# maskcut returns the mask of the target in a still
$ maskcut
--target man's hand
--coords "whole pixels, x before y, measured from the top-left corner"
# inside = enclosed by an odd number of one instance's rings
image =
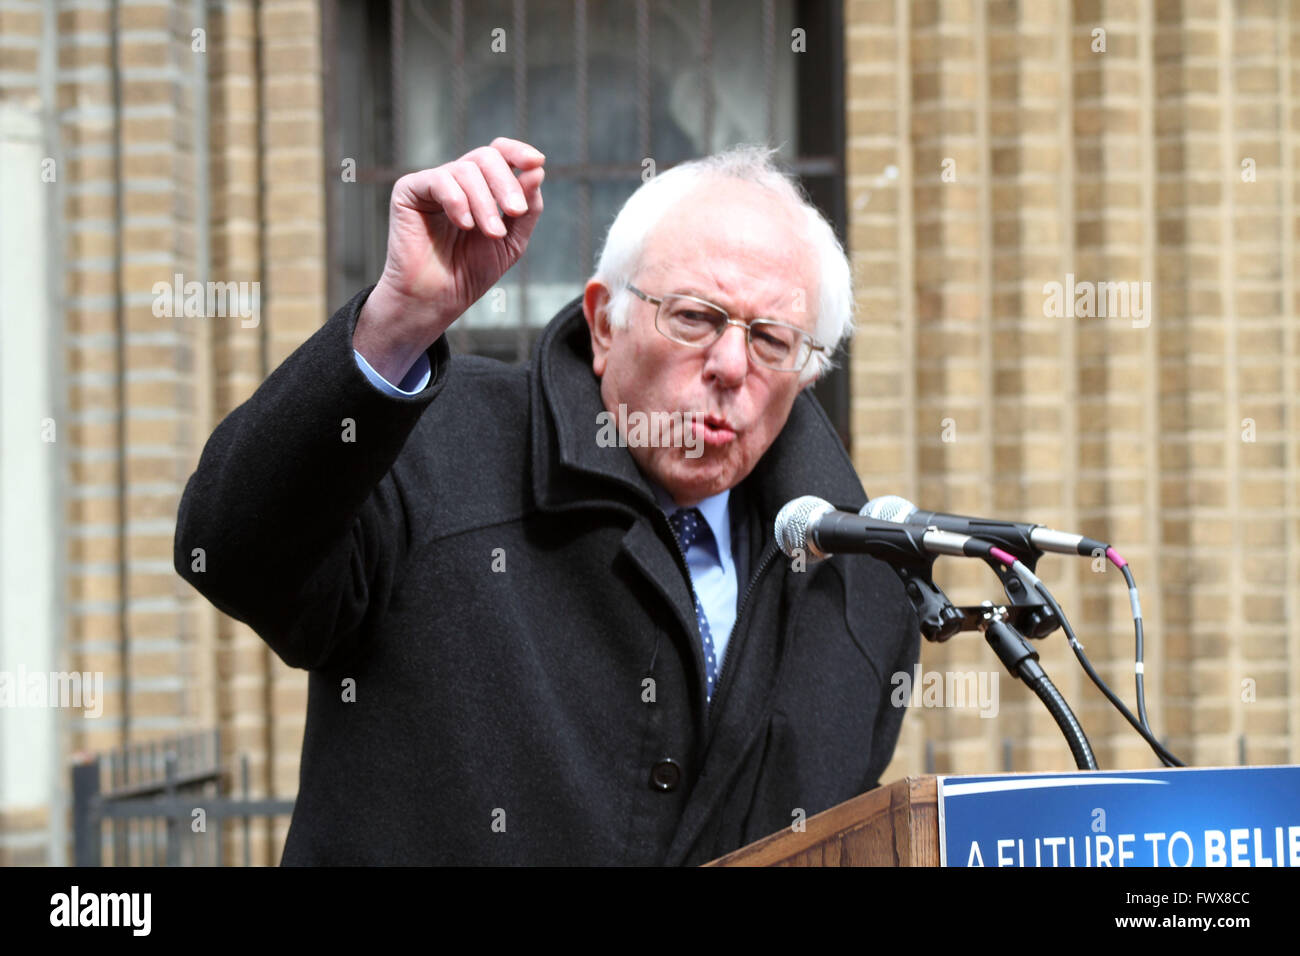
[[[521,257],[542,210],[543,154],[525,142],[499,137],[491,145],[472,150],[456,161],[401,177],[395,184],[391,195],[387,256],[383,274],[361,310],[352,344],[387,381],[399,382],[423,352]],[[517,178],[510,167],[521,170]]]

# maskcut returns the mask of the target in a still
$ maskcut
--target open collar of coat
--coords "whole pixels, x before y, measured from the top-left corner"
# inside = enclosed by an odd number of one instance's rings
[[[641,510],[657,507],[652,490],[625,447],[603,447],[597,440],[604,410],[598,379],[592,370],[590,335],[579,296],[566,305],[549,323],[535,347],[532,389],[532,474],[535,499],[544,510],[564,510],[616,499]],[[806,390],[795,401],[787,423],[745,483],[768,527],[783,503],[801,495],[816,495],[843,509],[857,511],[867,498],[844,448],[821,407]]]

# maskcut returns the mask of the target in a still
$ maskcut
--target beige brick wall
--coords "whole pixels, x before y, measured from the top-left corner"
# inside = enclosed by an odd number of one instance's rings
[[[863,2],[846,5],[850,239],[863,323],[851,360],[854,458],[870,494],[898,493],[936,510],[1024,518],[1112,541],[1132,564],[1143,599],[1149,715],[1156,733],[1190,764],[1236,764],[1242,737],[1249,764],[1295,762],[1300,751],[1299,495],[1295,249],[1296,13],[1286,3],[943,2]],[[887,779],[925,769],[928,744],[937,771],[998,770],[1006,739],[1015,770],[1069,769],[1069,752],[1039,702],[1002,672],[998,719],[981,720],[973,709],[919,709],[910,715]],[[1051,556],[1039,564],[1100,673],[1134,710],[1133,642],[1124,582],[1114,569],[1095,574],[1088,561]],[[1040,644],[1044,666],[1073,704],[1104,767],[1157,766],[1145,745],[1086,678],[1059,633]],[[1150,281],[1153,319],[1144,329],[1125,318],[1046,318],[1043,287],[1069,273],[1084,281]],[[922,648],[925,671],[1000,670],[978,633]],[[936,575],[956,604],[1000,596],[999,584],[986,568],[943,560]],[[1254,160],[1255,182],[1242,182],[1244,159]],[[1105,51],[1095,50],[1094,28],[1105,30]]]
[[[66,667],[105,670],[105,707],[102,719],[65,721],[64,752],[108,749],[216,726],[222,731],[224,763],[233,770],[248,755],[253,795],[294,796],[304,715],[306,675],[284,667],[249,629],[218,614],[172,571],[172,538],[179,497],[208,434],[325,316],[319,5],[313,2],[263,3],[259,22],[252,0],[207,3],[165,2],[78,3],[45,22],[40,1],[5,0],[0,9],[0,96],[40,102],[40,50],[47,26],[55,53],[55,102],[46,103],[50,141],[61,145],[59,183],[64,209],[67,422],[58,423],[68,456],[66,518],[68,525]],[[153,283],[171,281],[178,272],[188,281],[261,282],[260,323],[247,329],[238,316],[155,317]],[[46,830],[44,809],[9,808],[0,822],[0,847],[26,848]],[[254,862],[277,863],[288,819],[254,831]]]

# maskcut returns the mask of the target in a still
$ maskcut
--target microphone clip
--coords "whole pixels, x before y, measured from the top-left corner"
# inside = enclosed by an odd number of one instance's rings
[[[965,615],[954,607],[932,578],[933,559],[927,563],[898,564],[894,567],[916,612],[922,636],[932,642],[945,642],[964,628]]]
[[[1005,592],[1012,606],[1018,608],[1014,626],[1028,638],[1039,639],[1047,637],[1059,628],[1061,622],[1053,610],[1037,595],[1031,593],[1019,576],[1010,568],[994,559],[987,559],[988,564],[1001,581]],[[1032,564],[1020,557],[1021,562],[1033,570]]]

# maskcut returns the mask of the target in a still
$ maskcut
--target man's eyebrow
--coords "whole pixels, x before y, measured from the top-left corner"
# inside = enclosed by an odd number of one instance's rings
[[[715,304],[722,304],[715,301],[717,297],[706,294],[696,287],[687,285],[688,286],[678,286],[672,294],[685,295],[689,295],[709,301]]]
[[[729,306],[719,301],[717,296],[704,293],[691,286],[680,286],[671,294],[688,295],[704,300],[721,308],[734,318],[735,310],[734,306]],[[768,312],[750,317],[751,319],[762,318],[788,323],[787,319],[781,318],[775,313]]]

